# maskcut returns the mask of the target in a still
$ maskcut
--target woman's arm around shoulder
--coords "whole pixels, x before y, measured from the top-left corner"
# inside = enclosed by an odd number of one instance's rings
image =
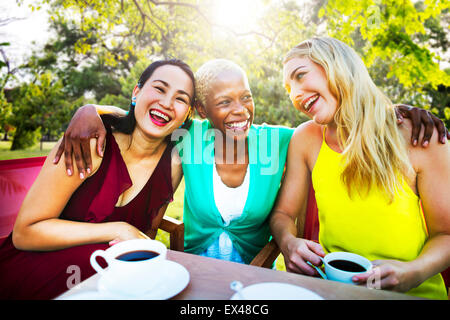
[[[70,177],[73,173],[73,159],[74,157],[80,178],[83,179],[92,169],[92,165],[91,154],[95,153],[90,151],[90,144],[91,138],[97,138],[97,154],[103,156],[103,148],[106,135],[106,130],[100,116],[102,114],[115,113],[121,115],[126,115],[125,110],[112,106],[104,106],[88,104],[81,107],[76,111],[70,122],[57,151],[54,156],[54,164],[58,163],[62,154],[65,154],[64,160],[67,172]]]

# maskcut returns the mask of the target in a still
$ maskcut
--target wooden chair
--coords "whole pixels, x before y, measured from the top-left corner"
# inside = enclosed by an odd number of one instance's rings
[[[36,178],[44,162],[46,157],[37,157],[33,158],[29,158],[9,160],[0,160],[0,242],[9,235],[13,228],[16,217],[25,196],[27,192]],[[164,216],[158,228],[165,231],[170,234],[170,249],[180,251],[184,251],[184,223],[170,217]]]

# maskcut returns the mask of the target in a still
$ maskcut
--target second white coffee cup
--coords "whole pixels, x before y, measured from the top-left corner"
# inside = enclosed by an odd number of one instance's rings
[[[334,252],[326,255],[323,259],[325,270],[326,275],[328,279],[345,283],[354,284],[352,277],[359,274],[364,273],[372,269],[372,264],[369,260],[364,257],[357,254],[346,252]]]

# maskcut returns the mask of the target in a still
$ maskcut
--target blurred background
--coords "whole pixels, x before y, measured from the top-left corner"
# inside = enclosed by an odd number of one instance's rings
[[[1,159],[26,156],[44,153],[61,135],[75,109],[87,103],[108,104],[128,108],[131,92],[141,72],[152,60],[174,57],[185,60],[195,70],[204,62],[213,58],[226,58],[235,61],[247,71],[256,107],[256,122],[295,126],[306,120],[300,113],[294,110],[283,87],[281,62],[285,53],[300,41],[316,35],[328,35],[344,41],[353,47],[363,58],[374,80],[395,103],[404,103],[431,110],[450,126],[449,89],[450,85],[450,55],[448,49],[450,38],[450,2],[433,0],[420,1],[364,0],[280,0],[177,0],[161,1],[139,0],[2,0],[0,6],[0,119]]]

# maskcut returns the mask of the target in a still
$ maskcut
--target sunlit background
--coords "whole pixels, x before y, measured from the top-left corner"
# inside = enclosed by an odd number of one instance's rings
[[[0,79],[1,89],[15,90],[30,83],[40,83],[38,79],[45,74],[56,84],[59,80],[66,93],[68,114],[79,105],[89,102],[127,106],[128,92],[141,70],[152,60],[175,57],[185,60],[195,70],[206,61],[213,58],[227,58],[241,65],[247,72],[257,107],[255,121],[295,126],[306,119],[292,108],[281,80],[282,58],[287,51],[302,40],[315,36],[333,36],[349,44],[361,55],[375,81],[392,100],[429,109],[450,124],[450,109],[448,99],[450,56],[450,2],[410,0],[396,2],[385,0],[370,1],[282,0],[175,0],[163,1],[129,0],[78,1],[66,0],[0,0],[0,15],[0,59],[6,59],[10,68],[1,67]]]
[[[265,8],[262,2],[258,0],[217,0],[212,2],[213,12],[212,21],[218,25],[228,27],[236,32],[243,33],[251,31],[256,31]]]

